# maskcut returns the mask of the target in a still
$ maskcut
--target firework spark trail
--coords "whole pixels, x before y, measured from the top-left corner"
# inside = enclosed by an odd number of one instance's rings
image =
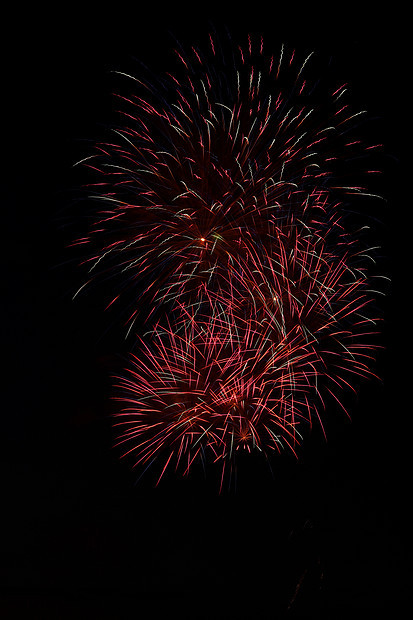
[[[97,183],[88,187],[103,206],[91,232],[77,241],[95,248],[87,262],[91,280],[98,276],[122,283],[108,301],[108,307],[127,299],[129,334],[138,319],[149,324],[148,341],[139,339],[141,353],[133,359],[133,368],[120,382],[128,407],[119,414],[120,443],[139,465],[146,466],[163,454],[163,473],[174,462],[187,472],[194,460],[223,460],[223,472],[240,448],[265,452],[287,446],[294,451],[300,437],[297,428],[305,420],[319,419],[323,400],[319,385],[342,405],[339,392],[351,387],[351,375],[368,376],[376,321],[369,314],[368,253],[346,229],[344,205],[352,199],[370,195],[364,186],[348,184],[345,162],[361,152],[361,143],[350,135],[351,123],[365,112],[352,112],[344,99],[346,83],[332,91],[321,103],[305,73],[311,54],[299,63],[283,46],[278,60],[265,55],[262,39],[255,45],[250,37],[247,49],[234,50],[231,68],[211,37],[212,64],[193,48],[188,54],[176,51],[185,73],[182,79],[169,74],[157,84],[131,78],[138,91],[119,98],[123,125],[114,130],[113,141],[98,144],[95,156],[84,159],[82,163],[98,175]]]

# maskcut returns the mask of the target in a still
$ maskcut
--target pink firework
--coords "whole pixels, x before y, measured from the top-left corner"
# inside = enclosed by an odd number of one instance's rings
[[[185,319],[178,329],[155,329],[150,347],[142,341],[139,356],[134,357],[132,366],[118,384],[122,391],[121,401],[128,404],[116,417],[115,427],[119,430],[119,444],[123,446],[125,455],[131,454],[136,465],[147,466],[163,458],[161,477],[169,463],[187,473],[191,464],[197,459],[222,463],[222,477],[227,467],[231,471],[238,450],[256,450],[265,454],[271,450],[289,449],[294,451],[300,437],[297,427],[301,421],[311,419],[312,404],[309,395],[315,373],[311,348],[300,338],[288,333],[284,339],[274,339],[270,330],[253,321],[247,323],[217,311],[208,319]]]
[[[143,469],[156,461],[162,464],[160,478],[169,465],[187,472],[194,460],[222,461],[224,470],[233,468],[239,450],[257,450],[263,454],[286,447],[295,451],[301,436],[298,429],[305,421],[320,420],[324,394],[331,394],[341,405],[340,393],[351,387],[352,376],[369,376],[376,322],[369,309],[374,298],[369,287],[369,255],[354,233],[346,228],[345,205],[368,194],[365,188],[347,181],[350,160],[363,153],[360,141],[351,137],[352,123],[364,112],[352,112],[345,100],[346,84],[320,94],[305,74],[311,55],[299,62],[282,47],[277,57],[265,55],[262,41],[233,50],[230,61],[212,40],[208,61],[194,48],[186,55],[179,53],[183,77],[168,75],[156,85],[129,76],[136,91],[119,98],[123,124],[114,131],[114,140],[100,144],[86,163],[97,175],[96,184],[90,185],[103,207],[90,233],[77,242],[92,248],[89,262],[91,278],[100,276],[117,282],[108,304],[124,300],[130,334],[138,321],[146,321],[152,334],[140,342],[132,366],[120,383],[127,407],[115,416],[120,443]]]

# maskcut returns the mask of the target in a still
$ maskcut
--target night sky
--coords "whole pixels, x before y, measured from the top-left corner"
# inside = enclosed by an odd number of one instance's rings
[[[1,442],[2,516],[0,617],[5,618],[56,619],[179,618],[195,620],[305,618],[345,619],[357,611],[371,617],[380,610],[397,617],[411,598],[412,571],[410,493],[411,422],[399,351],[403,322],[408,322],[408,304],[395,303],[392,291],[381,303],[385,318],[377,371],[384,380],[359,383],[357,398],[348,401],[352,422],[337,410],[328,412],[328,442],[315,430],[297,460],[287,456],[272,461],[273,474],[253,458],[241,461],[237,490],[218,495],[215,480],[196,470],[185,480],[168,477],[155,489],[150,476],[136,484],[137,476],[112,448],[111,413],[111,374],[122,368],[129,346],[115,313],[105,313],[98,288],[72,302],[71,298],[82,282],[76,256],[65,247],[87,224],[77,190],[86,177],[73,164],[89,153],[94,140],[106,137],[107,126],[117,120],[112,92],[117,84],[110,70],[133,71],[141,61],[157,72],[173,69],[174,36],[185,44],[204,45],[210,28],[226,26],[242,44],[248,32],[262,33],[267,46],[276,52],[283,42],[306,53],[314,49],[332,58],[351,86],[352,100],[376,119],[359,133],[385,143],[384,176],[377,184],[388,203],[377,205],[376,237],[384,252],[383,273],[392,276],[409,205],[402,195],[401,168],[406,149],[407,89],[406,17],[394,8],[357,11],[357,5],[342,5],[340,14],[327,10],[303,13],[295,6],[278,9],[259,2],[232,10],[193,6],[189,9],[112,5],[93,10],[69,5],[54,12],[36,7],[22,13],[16,8],[3,17],[3,30],[12,34],[2,52],[2,202],[4,377]]]

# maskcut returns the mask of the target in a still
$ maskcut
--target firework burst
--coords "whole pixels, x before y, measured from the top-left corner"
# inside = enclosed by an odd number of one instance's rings
[[[128,406],[116,416],[116,427],[120,432],[119,443],[126,448],[123,454],[132,454],[137,465],[149,465],[162,454],[166,458],[161,477],[169,463],[174,461],[176,470],[181,465],[185,474],[195,459],[222,463],[222,476],[226,469],[232,470],[236,453],[240,450],[266,452],[285,448],[294,450],[300,437],[297,427],[300,420],[311,418],[310,384],[315,373],[312,367],[313,356],[311,349],[301,339],[289,334],[283,339],[273,339],[270,330],[253,321],[246,323],[227,314],[222,315],[217,312],[207,320],[186,318],[179,329],[156,329],[152,336],[150,348],[142,341],[139,357],[133,357],[133,366],[119,384],[122,391],[121,399]]]
[[[304,76],[311,54],[300,62],[282,47],[278,57],[265,55],[262,41],[233,50],[228,57],[211,38],[209,60],[193,47],[187,55],[177,51],[183,72],[182,78],[169,74],[162,80],[147,82],[128,76],[136,91],[120,97],[122,125],[113,131],[113,140],[98,144],[94,155],[84,162],[99,178],[88,187],[103,206],[91,232],[77,242],[93,248],[87,262],[92,277],[114,278],[117,283],[108,305],[124,299],[130,334],[138,319],[150,325],[147,339],[139,339],[138,353],[119,385],[127,408],[117,414],[115,427],[120,431],[119,442],[142,468],[156,461],[163,463],[160,478],[171,463],[187,472],[195,459],[219,461],[231,469],[238,450],[257,450],[265,454],[282,446],[295,450],[301,436],[297,428],[318,415],[323,402],[320,386],[340,402],[339,392],[350,387],[353,374],[368,376],[376,322],[367,312],[372,299],[368,285],[367,251],[346,227],[345,206],[357,197],[369,195],[363,186],[347,183],[348,162],[361,154],[360,141],[351,137],[351,128],[362,112],[351,112],[345,100],[346,84],[340,85],[321,96],[313,83]]]

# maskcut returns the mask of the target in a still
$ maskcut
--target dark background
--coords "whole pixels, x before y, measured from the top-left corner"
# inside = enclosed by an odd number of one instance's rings
[[[256,462],[242,463],[237,491],[218,496],[214,484],[196,472],[187,480],[168,479],[154,490],[151,478],[136,485],[136,477],[111,448],[110,413],[110,375],[120,367],[128,346],[114,317],[103,312],[98,293],[70,301],[82,281],[72,255],[65,248],[74,230],[82,230],[75,189],[84,178],[72,164],[88,154],[91,142],[102,137],[114,117],[112,69],[129,70],[138,58],[155,70],[173,69],[173,35],[185,44],[205,45],[210,21],[219,28],[226,25],[242,44],[248,31],[262,33],[268,47],[278,51],[282,42],[306,53],[314,49],[334,58],[339,71],[352,86],[353,100],[377,119],[366,131],[385,144],[384,173],[379,189],[387,198],[386,207],[378,206],[377,238],[385,250],[384,273],[394,276],[409,206],[402,194],[402,168],[409,124],[406,17],[393,2],[391,10],[346,4],[334,9],[306,9],[257,2],[247,5],[143,7],[140,3],[97,7],[68,5],[48,8],[15,9],[3,15],[5,45],[2,56],[2,204],[4,375],[1,448],[2,499],[0,615],[5,618],[183,618],[202,619],[349,618],[354,611],[398,613],[409,601],[412,580],[409,501],[410,489],[410,424],[402,346],[408,312],[391,291],[383,303],[385,352],[380,354],[377,368],[384,381],[363,383],[351,405],[352,423],[339,413],[326,444],[315,432],[297,462],[285,457],[275,461],[273,477]]]

